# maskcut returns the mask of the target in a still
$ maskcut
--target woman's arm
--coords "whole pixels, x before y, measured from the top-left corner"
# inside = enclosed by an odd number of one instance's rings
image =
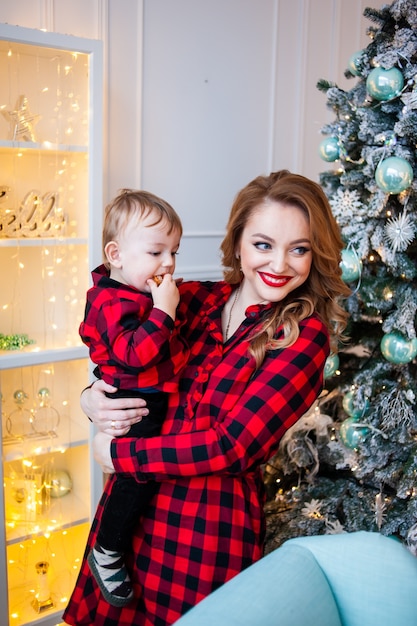
[[[227,411],[219,402],[213,406],[217,416],[212,418],[212,426],[203,430],[136,440],[128,438],[114,439],[111,443],[111,454],[116,472],[134,473],[140,479],[152,478],[160,481],[172,477],[216,474],[238,474],[253,469],[272,455],[285,432],[311,407],[322,389],[324,364],[329,352],[328,334],[323,324],[316,318],[311,318],[303,323],[298,340],[293,346],[268,354],[263,364],[238,393],[232,385],[227,394]],[[225,380],[221,363],[218,369],[211,372],[211,382],[217,379],[219,388],[224,387]],[[209,383],[208,390],[200,402],[200,406],[208,395],[215,393]],[[211,404],[206,402],[205,408],[209,412]]]
[[[83,411],[99,430],[113,436],[118,436],[127,434],[130,426],[140,421],[142,417],[148,414],[145,400],[138,398],[108,398],[105,393],[114,393],[118,389],[98,379],[93,385],[82,392],[80,400],[81,407]]]

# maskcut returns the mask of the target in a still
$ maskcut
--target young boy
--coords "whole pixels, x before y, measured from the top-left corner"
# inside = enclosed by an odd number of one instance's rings
[[[105,263],[92,272],[93,286],[88,292],[84,320],[80,326],[80,337],[89,348],[91,360],[97,365],[96,375],[119,389],[113,396],[138,396],[146,398],[149,414],[131,428],[128,437],[146,437],[158,435],[167,409],[167,396],[178,389],[179,374],[186,362],[188,350],[179,333],[181,322],[175,318],[179,299],[179,292],[173,274],[182,231],[181,219],[169,204],[151,193],[125,189],[106,207],[103,231],[103,250]],[[125,606],[133,597],[132,585],[124,560],[124,553],[128,547],[132,530],[156,490],[156,482],[140,483],[130,476],[118,475],[114,480],[112,491],[104,506],[96,543],[88,557],[90,568],[106,600],[114,606]]]

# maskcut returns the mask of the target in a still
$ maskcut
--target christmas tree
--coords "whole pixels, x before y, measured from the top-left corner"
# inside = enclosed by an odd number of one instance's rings
[[[352,79],[353,87],[348,91],[322,79],[317,85],[325,94],[335,120],[321,128],[324,138],[319,145],[320,156],[334,168],[322,173],[320,179],[340,227],[345,247],[342,254],[342,277],[352,290],[345,304],[350,314],[349,342],[327,360],[325,390],[317,403],[282,440],[278,454],[265,467],[265,482],[270,499],[267,505],[267,552],[294,536],[365,530],[398,536],[417,557],[417,349],[416,326],[417,294],[417,159],[417,5],[415,0],[396,0],[378,10],[367,8],[363,13],[372,23],[368,31],[370,45],[350,56],[345,76]]]

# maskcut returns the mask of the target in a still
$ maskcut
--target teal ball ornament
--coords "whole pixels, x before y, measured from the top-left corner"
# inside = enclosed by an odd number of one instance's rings
[[[385,334],[382,338],[380,345],[381,351],[385,359],[390,362],[398,365],[410,363],[417,355],[417,338],[409,339],[397,331],[393,331],[393,332]]]
[[[52,471],[50,477],[50,494],[52,498],[59,498],[63,496],[68,494],[72,489],[72,480],[69,474],[66,470],[61,470],[57,469]]]
[[[354,396],[353,391],[348,391],[343,397],[342,405],[344,410],[350,416],[354,415],[353,414],[353,409],[354,411],[353,402]]]
[[[344,395],[342,403],[343,408],[347,414],[351,417],[356,420],[363,418],[366,414],[369,408],[369,401],[365,399],[365,402],[360,405],[354,402],[355,396],[354,390],[351,390]]]
[[[403,88],[404,84],[404,78],[401,72],[396,68],[392,68],[388,70],[381,67],[375,67],[369,74],[367,78],[366,85],[368,93],[371,97],[379,101],[388,101],[398,96]]]
[[[376,169],[375,178],[377,184],[385,193],[396,194],[400,193],[406,189],[411,185],[413,178],[413,169],[409,162],[402,158],[393,156],[380,161]]]
[[[339,141],[337,137],[331,136],[332,137],[327,137],[320,142],[319,147],[319,154],[322,159],[327,162],[334,162],[339,158],[340,154],[340,146]]]
[[[352,74],[356,76],[360,76],[361,72],[358,66],[358,64],[361,58],[362,52],[362,50],[354,53],[350,56],[348,63],[348,68],[351,73]]]
[[[341,423],[339,431],[339,437],[344,446],[350,449],[356,450],[358,446],[364,442],[367,434],[368,429],[366,427],[358,425],[356,418],[350,417]]]
[[[342,250],[341,254],[341,258],[340,267],[342,271],[341,279],[346,283],[350,283],[355,281],[359,279],[361,275],[362,269],[362,263],[361,259],[357,255],[356,251],[351,248],[347,248]]]
[[[327,358],[325,363],[324,372],[324,378],[329,378],[333,376],[335,374],[339,367],[339,362],[340,362],[338,354],[330,354]]]

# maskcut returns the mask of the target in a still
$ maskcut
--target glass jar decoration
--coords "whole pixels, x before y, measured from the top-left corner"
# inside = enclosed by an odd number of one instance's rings
[[[49,563],[46,561],[38,561],[35,566],[37,575],[37,591],[35,597],[32,602],[32,606],[37,613],[41,613],[53,607],[54,603],[51,596],[48,580],[48,575]]]

